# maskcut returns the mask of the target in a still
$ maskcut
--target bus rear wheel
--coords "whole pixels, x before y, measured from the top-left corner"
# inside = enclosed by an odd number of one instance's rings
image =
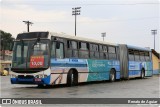
[[[115,70],[113,69],[111,69],[109,77],[110,82],[114,82],[116,78],[115,74]]]
[[[68,72],[67,79],[67,86],[74,86],[78,85],[78,72],[72,69]]]

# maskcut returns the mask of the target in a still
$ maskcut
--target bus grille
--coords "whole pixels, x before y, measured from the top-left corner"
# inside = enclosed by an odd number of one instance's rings
[[[25,75],[27,76],[22,75],[18,75],[18,78],[23,79],[33,79],[35,77],[31,75]]]

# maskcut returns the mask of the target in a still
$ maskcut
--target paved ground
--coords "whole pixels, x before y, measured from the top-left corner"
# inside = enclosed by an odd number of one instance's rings
[[[1,87],[1,98],[159,98],[160,96],[160,76],[154,76],[149,78],[141,79],[124,80],[115,82],[114,83],[106,82],[99,82],[80,84],[79,86],[71,87],[66,87],[65,85],[57,86],[46,88],[38,88],[37,86],[33,85],[11,85],[10,82],[9,76],[1,76],[1,83],[0,81]]]

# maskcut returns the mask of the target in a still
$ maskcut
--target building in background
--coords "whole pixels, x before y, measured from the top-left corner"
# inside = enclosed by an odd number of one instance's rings
[[[160,74],[160,53],[156,52],[153,48],[152,50],[152,54],[153,66],[153,74]]]
[[[5,61],[11,61],[12,59],[12,51],[6,50],[5,51],[3,50],[1,51],[0,52],[0,60]]]
[[[11,67],[12,55],[12,51],[6,50],[5,51],[3,50],[1,51],[0,52],[0,75],[6,76],[7,75],[8,75]]]

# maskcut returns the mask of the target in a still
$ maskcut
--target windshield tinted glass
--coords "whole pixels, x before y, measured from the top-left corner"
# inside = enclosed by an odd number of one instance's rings
[[[30,42],[31,46],[31,48],[29,52],[29,56],[30,56],[28,61],[27,63],[27,67],[30,68],[44,68],[48,67],[49,55],[49,45],[48,40],[40,40],[40,41],[35,43],[35,41]]]
[[[19,42],[15,42],[13,52],[14,52],[13,55],[12,67],[21,68],[27,67],[26,66],[27,55],[28,49],[28,43],[30,42],[26,41],[17,41]]]
[[[34,40],[35,41],[31,40],[33,41],[16,41],[14,46],[13,55],[13,62],[12,67],[15,68],[46,68],[48,67],[49,59],[49,40],[42,40],[38,41]]]

